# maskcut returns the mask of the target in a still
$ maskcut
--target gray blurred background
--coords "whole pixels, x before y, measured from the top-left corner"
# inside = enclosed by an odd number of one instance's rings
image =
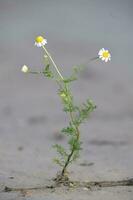
[[[94,100],[98,108],[91,116],[90,120],[81,127],[83,144],[83,149],[79,161],[71,167],[71,175],[77,179],[105,179],[118,179],[132,177],[133,161],[132,157],[133,153],[133,69],[132,61],[133,53],[133,42],[132,38],[133,32],[132,19],[133,21],[133,0],[127,0],[48,0],[0,0],[0,174],[1,180],[9,183],[9,177],[12,176],[16,178],[10,184],[31,184],[44,182],[45,178],[53,177],[59,168],[52,163],[52,159],[55,153],[51,146],[52,144],[57,143],[65,144],[66,139],[60,134],[60,130],[67,125],[67,116],[61,110],[61,103],[56,93],[57,87],[54,83],[41,76],[29,75],[21,73],[21,66],[25,64],[35,70],[43,68],[43,54],[42,49],[34,46],[34,40],[37,35],[43,35],[48,41],[47,47],[64,75],[70,74],[72,66],[86,62],[91,58],[97,56],[98,51],[103,47],[110,50],[112,57],[112,61],[106,64],[99,60],[89,63],[85,72],[81,74],[78,81],[73,83],[72,87],[76,103],[80,103],[89,97]],[[82,163],[87,163],[88,165],[83,167]]]

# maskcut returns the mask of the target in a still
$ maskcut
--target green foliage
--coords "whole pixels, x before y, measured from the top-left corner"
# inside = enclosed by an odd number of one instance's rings
[[[69,143],[71,151],[72,152],[73,150],[73,153],[71,157],[70,162],[71,164],[74,160],[75,161],[79,158],[80,150],[82,150],[81,145],[82,144],[76,136],[72,137],[71,137],[68,143]]]
[[[68,127],[62,129],[61,132],[69,136],[74,135],[76,134],[76,130],[75,129],[73,125],[72,127],[71,123]]]
[[[77,138],[76,136],[72,136],[68,142],[70,146],[71,151],[73,149],[75,150],[73,151],[77,151],[81,150],[81,143]]]
[[[52,148],[56,148],[57,152],[63,157],[67,157],[68,155],[65,149],[63,149],[65,148],[60,145],[56,144],[52,146],[54,147]]]
[[[78,73],[83,69],[79,67],[75,67],[73,70],[73,75],[68,78],[63,80],[63,81],[59,78],[57,81],[60,87],[58,91],[58,93],[61,99],[63,106],[63,110],[67,113],[68,113],[70,117],[70,121],[68,126],[62,129],[61,132],[69,137],[68,141],[70,153],[67,153],[65,149],[60,145],[57,144],[53,146],[55,148],[59,155],[59,158],[55,158],[54,161],[57,164],[61,167],[65,168],[71,163],[77,160],[79,156],[81,148],[81,143],[78,136],[79,132],[77,132],[80,125],[82,123],[88,118],[90,114],[96,107],[92,101],[88,99],[87,99],[86,103],[84,103],[80,106],[75,105],[74,103],[72,94],[68,86],[73,81],[77,79],[77,73]],[[45,76],[49,78],[53,78],[54,77],[53,73],[50,69],[50,64],[47,64],[43,72]]]
[[[80,150],[82,149],[81,146],[80,135],[79,126],[88,118],[90,114],[96,107],[92,101],[88,100],[80,106],[75,105],[72,93],[70,89],[69,88],[70,84],[74,81],[77,80],[78,75],[84,68],[83,64],[78,66],[73,67],[71,76],[67,78],[64,78],[60,72],[57,66],[52,58],[50,54],[44,45],[42,45],[42,47],[45,53],[44,58],[44,69],[40,72],[35,72],[29,71],[29,73],[36,74],[42,74],[46,77],[50,79],[55,80],[59,87],[58,93],[61,99],[61,101],[63,105],[63,109],[68,115],[69,119],[69,123],[67,127],[63,128],[61,132],[66,135],[67,135],[69,148],[66,152],[66,150],[63,146],[56,144],[53,146],[56,150],[59,155],[59,158],[55,158],[54,161],[57,164],[61,167],[62,167],[62,173],[61,175],[63,176],[65,171],[69,164],[75,161],[79,156]],[[51,64],[53,68],[54,66],[54,70],[51,69]]]
[[[75,124],[78,126],[86,120],[89,116],[91,112],[95,109],[96,109],[96,105],[92,102],[93,101],[88,99],[85,104],[84,102],[82,105],[83,106],[78,107],[77,109],[78,113],[76,117],[75,118]]]
[[[60,95],[64,108],[62,109],[66,112],[73,112],[75,109],[73,102],[73,98],[69,89],[68,91],[66,88],[63,88],[59,90],[59,97]]]
[[[77,75],[85,69],[85,66],[83,65],[76,65],[78,66],[74,66],[72,70],[73,70],[73,76],[74,74],[77,78]]]
[[[59,158],[54,158],[53,161],[61,167],[65,166],[64,165],[64,162],[58,159]]]
[[[63,105],[63,110],[68,113],[70,117],[70,121],[68,126],[62,129],[61,132],[69,137],[68,141],[70,153],[68,155],[66,152],[61,146],[56,145],[57,152],[61,155],[61,159],[56,159],[56,163],[61,166],[62,166],[62,162],[65,162],[63,170],[65,168],[71,163],[77,160],[79,156],[81,148],[81,143],[79,137],[79,132],[78,128],[80,125],[82,123],[88,118],[90,114],[96,107],[94,103],[91,100],[87,99],[86,103],[84,103],[80,106],[79,107],[75,105],[74,104],[73,97],[68,87],[68,84],[71,82],[67,81],[69,82],[65,82],[65,85],[61,86],[59,90],[59,95],[62,101]]]
[[[53,78],[54,77],[53,73],[50,69],[50,64],[47,64],[43,71],[44,76],[46,76],[48,78]]]
[[[81,152],[79,150],[75,150],[70,161],[70,163],[74,162],[75,161],[79,158],[80,154],[79,152]]]
[[[58,153],[60,157],[61,158],[55,158],[54,161],[55,163],[61,166],[65,166],[64,165],[67,159],[68,155],[65,149],[63,149],[65,148],[60,145],[56,144],[52,146],[54,147],[52,148],[55,148]]]
[[[70,83],[73,81],[77,80],[78,77],[77,76],[82,70],[83,72],[84,66],[82,65],[78,65],[80,66],[74,66],[72,70],[72,75],[68,78],[63,80],[65,84]]]
[[[77,80],[77,77],[73,75],[72,76],[68,77],[70,78],[64,79],[64,83],[69,83],[73,81]]]

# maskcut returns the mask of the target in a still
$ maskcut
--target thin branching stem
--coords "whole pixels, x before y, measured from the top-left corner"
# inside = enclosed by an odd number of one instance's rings
[[[67,160],[62,170],[61,175],[63,177],[66,171],[66,169],[70,162],[75,150],[75,144],[73,144],[73,146],[69,155],[68,156]],[[70,120],[73,125],[74,125],[76,132],[76,139],[78,142],[80,134],[80,133],[77,125],[75,125],[74,120],[73,112],[72,111],[68,112],[70,113]],[[65,82],[65,87],[67,93],[68,88],[66,83]]]
[[[64,80],[64,78],[58,68],[51,56],[51,55],[48,51],[44,45],[42,47],[47,55],[51,61],[57,72],[61,79]]]
[[[45,46],[42,46],[42,47],[52,63],[55,68],[56,71],[63,82],[66,92],[67,94],[68,92],[68,87],[67,83],[64,82],[65,79],[64,78],[59,70],[59,69],[53,59],[48,51]],[[68,156],[66,161],[64,165],[62,170],[61,175],[63,177],[66,171],[67,166],[68,166],[75,151],[75,144],[73,144],[73,146],[69,155]],[[72,111],[69,111],[70,117],[70,122],[74,125],[76,132],[76,137],[77,139],[76,138],[77,142],[79,139],[80,133],[77,125],[75,125],[74,120],[74,116]],[[69,96],[68,94],[68,98],[70,98]]]

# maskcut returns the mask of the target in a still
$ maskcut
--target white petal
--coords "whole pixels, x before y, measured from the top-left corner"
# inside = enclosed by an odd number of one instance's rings
[[[102,58],[103,62],[105,59],[103,56]]]
[[[25,64],[21,69],[22,72],[26,73],[30,70],[29,69]]]
[[[108,62],[108,58],[107,59],[106,57],[105,62]]]
[[[104,50],[104,48],[102,48],[102,50],[101,48],[99,52],[103,52]]]
[[[43,45],[47,44],[47,40],[45,38],[42,42]]]
[[[101,49],[98,54],[98,55],[102,55],[103,54],[103,50]]]
[[[38,43],[37,46],[40,47],[42,46],[42,43]]]
[[[41,47],[42,45],[42,43],[35,42],[35,44],[37,47]]]

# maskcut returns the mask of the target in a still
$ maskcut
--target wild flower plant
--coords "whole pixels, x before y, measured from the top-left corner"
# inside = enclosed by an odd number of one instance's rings
[[[35,44],[37,47],[41,47],[44,51],[44,61],[45,65],[42,71],[31,71],[30,68],[25,65],[21,68],[21,71],[25,73],[39,74],[43,74],[45,77],[53,80],[57,83],[58,87],[58,94],[60,98],[63,105],[63,110],[67,113],[69,117],[68,126],[62,129],[61,132],[67,136],[68,137],[68,141],[69,151],[67,150],[62,146],[58,144],[53,145],[54,149],[55,148],[59,155],[59,157],[55,158],[54,157],[54,162],[58,164],[61,168],[60,179],[62,179],[66,175],[66,171],[69,165],[75,161],[76,161],[79,156],[80,150],[82,149],[81,146],[82,143],[80,139],[80,129],[79,131],[80,126],[89,116],[91,112],[93,112],[96,107],[92,100],[88,99],[87,98],[86,102],[79,106],[75,105],[74,100],[70,86],[72,82],[73,81],[77,80],[77,76],[80,69],[78,66],[73,68],[72,74],[70,77],[66,78],[62,75],[59,69],[48,50],[46,49],[45,45],[47,44],[47,40],[42,37],[43,36],[38,36],[35,40]],[[106,62],[110,60],[111,59],[111,55],[109,51],[102,48],[99,52],[97,57],[91,60],[94,60],[98,58],[99,58]]]

